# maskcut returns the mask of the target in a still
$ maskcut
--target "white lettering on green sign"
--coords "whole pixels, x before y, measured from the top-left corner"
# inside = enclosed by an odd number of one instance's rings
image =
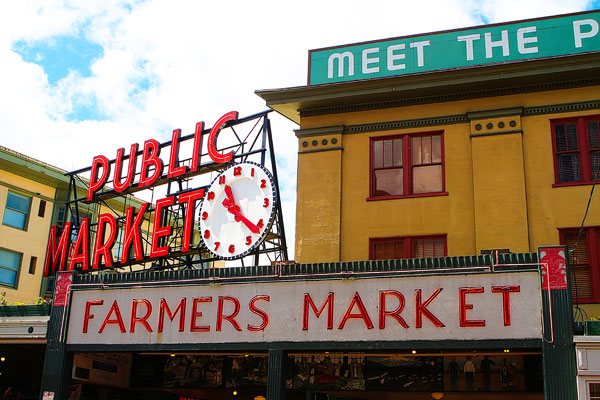
[[[600,51],[600,38],[599,31],[600,11],[594,11],[547,18],[443,32],[405,38],[396,38],[373,42],[313,50],[309,53],[309,81],[311,85],[368,79],[451,69],[464,68],[496,63],[516,62],[535,59],[565,56],[579,53]]]

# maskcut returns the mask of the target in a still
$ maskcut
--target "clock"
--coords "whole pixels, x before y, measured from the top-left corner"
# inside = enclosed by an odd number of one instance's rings
[[[200,208],[200,231],[203,242],[210,252],[221,259],[235,259],[243,257],[258,247],[264,240],[272,225],[275,213],[276,191],[274,182],[271,173],[254,162],[243,162],[232,165],[221,172],[212,182],[207,191]]]

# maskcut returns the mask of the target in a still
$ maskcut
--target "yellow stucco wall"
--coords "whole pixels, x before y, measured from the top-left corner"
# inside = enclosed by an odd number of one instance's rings
[[[53,203],[47,199],[54,199],[55,188],[0,169],[0,248],[17,252],[22,254],[20,270],[16,288],[9,287],[0,285],[0,292],[6,292],[6,299],[8,303],[20,302],[33,305],[40,294],[40,288],[49,229],[52,217]],[[1,224],[3,217],[9,190],[32,198],[26,231]],[[44,218],[39,217],[38,213],[41,197],[42,195],[47,201]],[[32,256],[37,258],[36,266],[34,275],[29,273],[30,260]]]
[[[536,251],[538,246],[559,244],[558,228],[580,226],[591,186],[554,187],[554,168],[550,119],[600,114],[600,110],[536,115],[499,115],[497,110],[580,102],[597,99],[598,86],[440,103],[305,117],[301,119],[300,132],[310,132],[299,136],[297,223],[296,228],[296,262],[311,262],[364,260],[369,258],[369,238],[384,237],[447,234],[448,256],[479,254],[482,249],[507,248],[514,252]],[[446,195],[438,196],[369,201],[369,138],[396,134],[443,131],[444,139]],[[325,127],[438,117],[452,115],[469,115],[469,122],[404,129],[340,135],[343,149],[318,152],[305,152],[302,142],[322,139],[319,134],[309,135]],[[593,203],[585,225],[600,225],[600,200]],[[339,236],[339,258],[335,259],[335,243]],[[341,214],[338,222],[335,207],[341,203]],[[478,132],[474,127],[478,121],[484,125]],[[341,179],[341,195],[337,189],[337,179]],[[498,122],[504,122],[503,129],[498,128]],[[485,128],[490,121],[495,128]]]

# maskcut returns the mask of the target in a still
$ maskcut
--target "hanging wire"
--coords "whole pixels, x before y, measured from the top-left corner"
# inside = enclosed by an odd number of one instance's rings
[[[585,213],[583,218],[581,224],[580,228],[576,237],[576,240],[572,250],[569,250],[569,253],[573,253],[573,257],[576,257],[576,252],[579,242],[590,207],[594,192],[596,184],[600,175],[600,164],[596,171],[589,197]],[[574,282],[575,290],[575,321],[579,317],[587,319],[588,315],[584,310],[579,307],[578,291],[577,278],[577,274],[573,273]]]

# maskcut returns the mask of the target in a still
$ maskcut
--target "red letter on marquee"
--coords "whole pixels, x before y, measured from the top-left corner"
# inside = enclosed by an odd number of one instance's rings
[[[201,199],[204,195],[204,189],[201,189],[186,193],[180,195],[178,199],[178,203],[186,203],[185,212],[184,224],[184,228],[182,242],[182,251],[184,252],[189,250],[190,242],[191,231],[193,227],[194,208],[194,204],[196,200]]]
[[[493,286],[491,290],[494,293],[502,293],[503,297],[503,307],[504,325],[507,326],[511,325],[510,298],[509,300],[510,292],[520,292],[520,286],[518,285],[516,286]]]
[[[76,263],[82,263],[82,270],[87,270],[89,267],[89,231],[88,227],[89,225],[88,218],[83,218],[80,225],[76,241],[74,245],[72,246],[71,257],[69,264],[68,270],[73,270]]]
[[[424,303],[421,303],[421,289],[416,289],[416,301],[415,305],[416,317],[416,321],[415,328],[422,328],[422,314],[426,316],[436,327],[444,327],[445,325],[440,321],[426,308],[437,296],[444,288],[439,288],[434,291]]]
[[[216,331],[221,331],[222,323],[223,319],[229,321],[238,332],[242,330],[238,323],[234,319],[238,314],[240,310],[240,304],[238,299],[234,297],[228,296],[220,296],[218,302],[218,306],[216,327]],[[225,300],[233,302],[234,306],[234,311],[230,315],[226,316],[223,315],[223,305]]]
[[[106,213],[99,215],[97,226],[97,231],[93,258],[92,263],[92,268],[95,269],[99,268],[100,256],[103,256],[104,265],[108,267],[112,266],[112,259],[111,250],[114,244],[114,240],[116,235],[117,225],[115,217],[111,214]],[[106,227],[110,227],[110,232],[107,240],[104,244],[102,242],[106,234]]]
[[[58,245],[56,243],[56,236],[57,226],[51,226],[50,230],[44,268],[43,276],[46,277],[52,275],[58,270],[60,271],[64,270],[65,266],[66,257],[68,253],[68,244],[70,236],[71,227],[71,223],[67,222],[63,229]]]
[[[350,318],[360,318],[364,321],[367,328],[372,330],[373,325],[369,316],[366,310],[358,292],[356,292],[349,306],[348,307],[346,312],[339,324],[338,329],[343,329],[347,320]],[[359,312],[358,314],[350,314],[355,305],[358,306]]]
[[[308,306],[310,305],[317,318],[320,317],[326,306],[328,306],[327,325],[327,329],[333,329],[333,311],[334,293],[330,292],[327,297],[327,298],[319,310],[318,311],[309,293],[304,293],[303,316],[303,330],[308,330]]]
[[[159,158],[160,154],[160,145],[155,139],[151,139],[144,142],[144,147],[141,168],[139,186],[143,187],[152,185],[162,174],[163,166],[162,160]],[[152,166],[155,168],[149,176],[149,167]]]
[[[129,247],[130,248],[133,241],[134,247],[135,259],[139,261],[139,260],[143,259],[143,255],[141,243],[141,224],[143,220],[143,215],[147,208],[149,203],[143,203],[134,220],[133,215],[135,208],[132,206],[128,207],[126,214],[126,218],[124,226],[123,237],[123,244],[122,249],[121,262],[124,263],[128,260]]]
[[[130,149],[127,176],[124,182],[121,183],[120,180],[122,169],[124,148],[118,149],[116,158],[115,163],[115,168],[113,180],[112,184],[114,188],[117,192],[121,192],[131,185],[132,182],[135,175],[136,164],[137,160],[138,143],[132,144]]]
[[[105,328],[107,324],[118,324],[120,329],[121,333],[125,333],[126,331],[120,311],[117,301],[115,300],[106,316],[106,317],[98,333],[102,333]],[[114,311],[116,319],[108,319]]]
[[[216,148],[216,141],[219,133],[225,123],[229,121],[238,119],[238,112],[232,111],[225,114],[215,123],[210,132],[207,145],[208,149],[208,153],[211,159],[216,163],[224,163],[229,161],[232,159],[233,153],[232,151],[224,155],[218,152]]]
[[[130,326],[130,332],[133,333],[135,332],[135,325],[138,321],[143,324],[148,332],[153,332],[150,326],[147,321],[148,318],[151,314],[152,310],[152,306],[150,302],[146,299],[134,299],[132,303],[131,319]],[[137,307],[139,303],[143,303],[146,307],[146,312],[144,316],[140,318],[137,317]]]
[[[459,319],[461,327],[482,327],[486,325],[485,320],[467,320],[466,315],[466,310],[474,309],[472,304],[466,304],[466,295],[469,294],[484,293],[484,287],[480,287],[478,288],[459,288],[459,299],[460,303],[459,308]]]
[[[181,132],[181,128],[173,130],[171,145],[170,157],[167,176],[170,178],[182,175],[186,173],[187,167],[183,165],[178,167],[179,161],[179,141]]]
[[[202,316],[202,312],[197,311],[197,303],[208,303],[212,302],[212,297],[201,297],[199,298],[194,298],[193,301],[191,319],[191,325],[190,332],[206,332],[210,331],[210,326],[196,326],[196,319]]]
[[[162,212],[163,207],[171,206],[174,202],[174,197],[170,196],[159,200],[156,203],[154,215],[154,220],[152,237],[150,258],[153,258],[167,255],[169,252],[169,246],[163,246],[159,247],[158,244],[159,239],[164,236],[170,236],[172,229],[171,225],[161,226]]]
[[[108,160],[105,156],[97,156],[93,158],[91,169],[91,174],[88,188],[87,201],[91,200],[93,196],[93,193],[101,189],[105,184],[110,171],[110,164]],[[98,177],[98,167],[102,167],[102,175]]]
[[[88,329],[88,324],[89,320],[94,318],[94,314],[90,314],[90,310],[91,306],[96,305],[103,305],[103,301],[101,300],[95,300],[93,301],[88,301],[86,302],[84,318],[82,331],[83,333],[87,333]]]
[[[190,172],[194,172],[198,169],[200,162],[200,154],[202,146],[203,139],[202,132],[204,128],[204,122],[198,122],[196,125],[194,138],[193,149],[192,157],[191,162]]]
[[[265,329],[269,322],[269,318],[267,313],[263,310],[260,309],[255,306],[255,302],[259,300],[264,300],[268,302],[270,301],[270,296],[264,295],[257,295],[250,300],[249,307],[250,311],[255,314],[261,317],[263,322],[260,326],[255,326],[248,324],[247,329],[250,331],[261,331]]]
[[[403,311],[405,304],[405,299],[401,292],[393,290],[386,290],[384,291],[380,291],[379,320],[379,328],[384,330],[385,326],[385,317],[390,316],[397,320],[403,328],[408,328],[408,326],[404,319],[399,315]],[[399,303],[398,307],[393,311],[386,311],[386,295],[393,295],[398,299]]]
[[[172,314],[164,298],[161,298],[159,307],[159,311],[158,332],[163,332],[164,320],[164,315],[166,310],[167,315],[172,322],[178,312],[180,313],[179,324],[179,332],[184,332],[185,319],[186,299],[185,297],[181,299],[173,313]]]

